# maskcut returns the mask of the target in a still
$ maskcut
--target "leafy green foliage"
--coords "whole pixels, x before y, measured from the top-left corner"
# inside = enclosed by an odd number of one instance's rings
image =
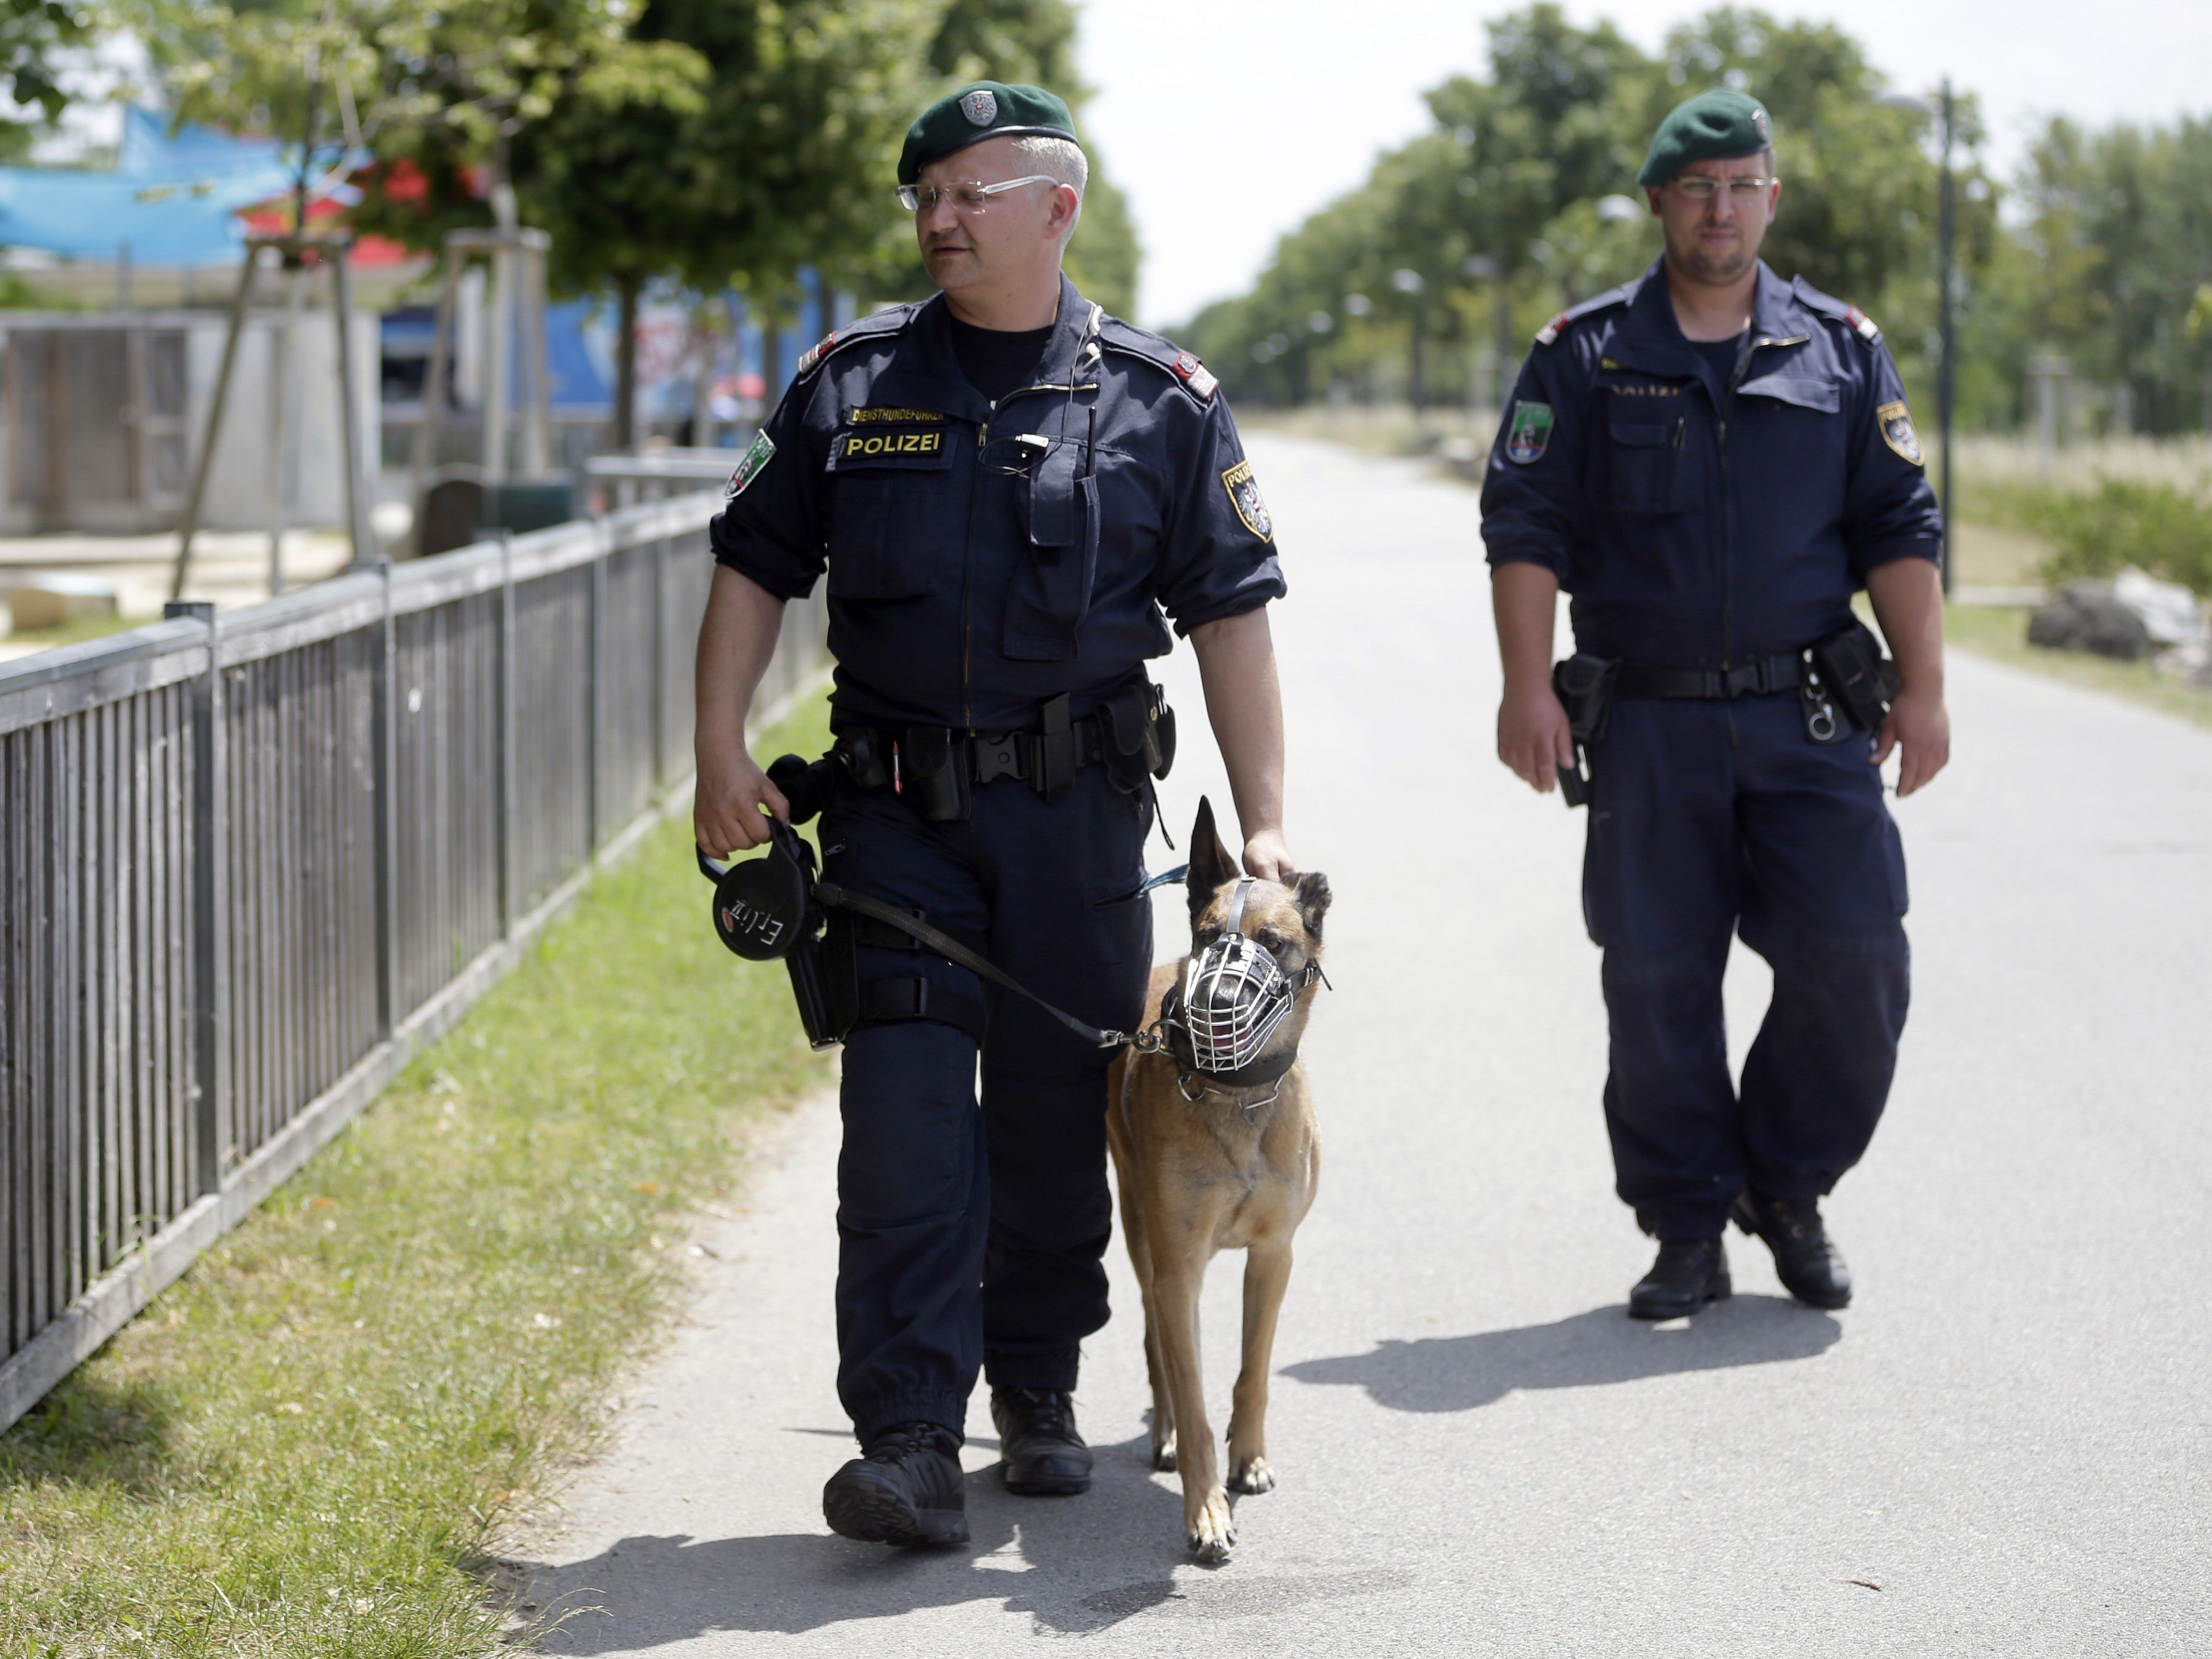
[[[58,55],[90,42],[95,28],[90,13],[64,0],[0,0],[0,91],[13,106],[35,110],[48,122],[58,118],[70,100],[58,79]],[[27,158],[34,132],[33,121],[0,117],[0,161],[14,163]]]
[[[2033,525],[2057,549],[2042,573],[2053,584],[2083,577],[2107,577],[2131,566],[2212,599],[2212,509],[2201,491],[2191,492],[2169,484],[2106,477],[2092,493],[2051,495],[2039,501]]]
[[[1508,356],[1552,313],[1636,275],[1656,255],[1660,240],[1634,179],[1658,120],[1681,99],[1713,84],[1741,84],[1765,101],[1776,121],[1784,195],[1765,257],[1784,276],[1798,274],[1881,315],[1910,377],[1920,368],[1933,308],[1937,172],[1927,118],[1879,105],[1880,82],[1858,45],[1834,26],[1784,22],[1754,10],[1720,9],[1672,31],[1658,57],[1649,57],[1607,22],[1582,29],[1555,4],[1538,3],[1492,23],[1485,76],[1449,77],[1427,94],[1437,130],[1381,158],[1366,185],[1285,237],[1252,295],[1209,308],[1192,326],[1193,342],[1238,389],[1280,403],[1367,378],[1377,357],[1398,360],[1416,310],[1391,280],[1402,269],[1422,277],[1422,325],[1444,347],[1482,338],[1503,310]],[[1992,199],[1971,161],[1978,134],[1967,106],[1962,123],[1961,249],[1969,264],[1985,258],[1996,232]],[[1444,393],[1459,396],[1469,353],[1444,352]],[[1344,303],[1354,293],[1372,303],[1363,319]]]
[[[603,1425],[606,1390],[659,1331],[683,1294],[686,1218],[737,1180],[747,1123],[825,1077],[800,1036],[781,967],[738,963],[714,942],[690,854],[688,817],[661,827],[361,1119],[0,1441],[0,1654],[435,1659],[494,1650],[501,1622],[482,1577],[502,1524]],[[763,744],[816,752],[826,741],[826,705],[817,702]]]

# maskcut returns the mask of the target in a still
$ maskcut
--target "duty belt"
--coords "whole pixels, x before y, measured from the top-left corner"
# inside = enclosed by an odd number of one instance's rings
[[[1757,658],[1723,668],[1686,668],[1623,661],[1614,668],[1611,689],[1614,696],[1670,699],[1725,699],[1798,690],[1805,681],[1802,652],[1790,652]]]
[[[956,769],[974,784],[987,784],[1005,777],[1035,783],[1053,769],[1052,760],[1042,753],[1048,734],[1039,732],[982,732],[939,727],[911,727],[894,732],[856,726],[837,733],[835,744],[836,755],[869,787],[879,787],[892,779],[875,777],[875,757],[905,758],[921,749],[941,744]],[[1072,722],[1062,738],[1069,760],[1078,768],[1096,764],[1105,757],[1107,740],[1098,715]]]

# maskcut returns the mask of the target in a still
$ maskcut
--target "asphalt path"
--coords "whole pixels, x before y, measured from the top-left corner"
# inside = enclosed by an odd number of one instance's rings
[[[1278,1490],[1237,1501],[1235,1558],[1212,1570],[1185,1559],[1175,1480],[1148,1470],[1138,1300],[1116,1239],[1114,1322],[1088,1343],[1078,1406],[1100,1463],[1089,1496],[1026,1501],[1004,1493],[982,1397],[970,1413],[968,1551],[906,1555],[829,1535],[817,1494],[849,1447],[832,1386],[834,1102],[794,1114],[738,1216],[708,1221],[695,1316],[642,1377],[611,1443],[531,1547],[533,1601],[574,1614],[544,1644],[562,1655],[997,1654],[1072,1635],[1112,1652],[1675,1656],[2200,1655],[2212,1649],[2212,732],[2018,671],[1954,659],[1954,763],[1936,787],[1899,807],[1911,865],[1916,988],[1896,1091],[1869,1157],[1828,1205],[1860,1286],[1856,1305],[1834,1316],[1792,1303],[1759,1245],[1730,1234],[1737,1296],[1692,1321],[1654,1328],[1623,1314],[1649,1248],[1613,1194],[1598,1103],[1606,1054],[1596,955],[1579,921],[1580,820],[1496,764],[1489,734],[1498,683],[1473,492],[1401,464],[1263,435],[1251,442],[1293,589],[1276,614],[1291,732],[1292,850],[1331,877],[1330,977],[1307,1041],[1326,1158],[1282,1320],[1269,1436]],[[1169,665],[1186,751],[1164,795],[1179,841],[1203,787],[1225,801],[1187,651]],[[1218,1261],[1202,1316],[1213,1419],[1225,1422],[1240,1272]],[[1728,1000],[1739,1060],[1765,1003],[1765,969],[1739,948]],[[1188,929],[1172,899],[1159,912],[1161,952],[1180,953]]]

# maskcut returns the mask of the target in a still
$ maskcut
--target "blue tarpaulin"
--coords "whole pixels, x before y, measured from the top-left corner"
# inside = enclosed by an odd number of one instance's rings
[[[0,167],[0,245],[40,249],[64,256],[112,261],[126,252],[133,264],[192,268],[234,264],[242,257],[244,230],[238,212],[286,193],[296,180],[280,145],[270,141],[238,139],[189,124],[173,134],[161,113],[133,106],[127,111],[118,167],[107,172]]]

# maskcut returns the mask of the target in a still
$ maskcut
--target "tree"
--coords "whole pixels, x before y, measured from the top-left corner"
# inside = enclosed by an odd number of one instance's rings
[[[633,30],[639,43],[678,46],[704,66],[701,98],[682,108],[647,98],[563,106],[522,136],[515,154],[517,186],[532,220],[553,234],[555,279],[569,292],[613,287],[617,295],[616,444],[635,444],[635,322],[639,296],[648,280],[667,275],[707,294],[733,287],[771,313],[802,266],[848,266],[874,248],[893,210],[889,180],[899,137],[928,83],[922,57],[938,21],[939,3],[921,0],[648,0]]]
[[[60,0],[0,0],[0,90],[17,107],[37,106],[46,121],[57,120],[70,100],[58,79],[56,59],[63,53],[89,44],[94,33],[90,15]],[[18,159],[28,150],[33,128],[30,121],[0,119],[0,156]]]

